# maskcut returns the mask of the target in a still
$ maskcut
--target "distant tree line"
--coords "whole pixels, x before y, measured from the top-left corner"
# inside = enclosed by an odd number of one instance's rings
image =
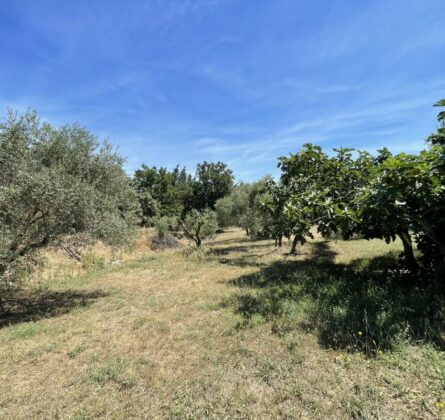
[[[138,193],[143,213],[141,224],[149,225],[154,216],[176,216],[183,219],[192,209],[201,211],[208,209],[214,210],[216,201],[230,193],[234,184],[234,178],[232,172],[224,162],[210,163],[204,161],[198,164],[194,175],[188,173],[185,167],[181,168],[177,165],[171,172],[166,168],[149,167],[143,163],[141,168],[135,171],[133,178],[133,185]]]
[[[232,172],[224,162],[209,163],[205,161],[198,164],[194,176],[187,172],[186,168],[177,166],[171,171],[165,168],[149,167],[143,163],[141,168],[135,171],[132,181],[137,193],[142,212],[141,226],[156,226],[158,237],[154,243],[160,248],[164,248],[168,243],[172,243],[171,235],[180,231],[199,247],[204,239],[215,235],[218,229],[216,215],[214,211],[216,202],[231,192],[234,185],[234,178]],[[165,226],[169,226],[170,235],[166,233]]]

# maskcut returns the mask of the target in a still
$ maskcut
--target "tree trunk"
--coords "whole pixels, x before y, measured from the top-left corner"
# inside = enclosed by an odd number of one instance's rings
[[[441,255],[442,255],[444,262],[445,260],[445,244],[443,241],[439,243],[439,247],[441,251]]]
[[[278,245],[281,249],[282,245],[282,235],[279,235],[278,240]]]
[[[404,259],[406,264],[409,269],[413,270],[417,270],[419,267],[414,254],[411,237],[410,238],[409,231],[405,230],[400,232],[399,233],[398,235],[402,241],[404,252]]]
[[[297,255],[296,249],[299,238],[296,234],[292,242],[291,250],[290,251],[290,255]]]
[[[202,241],[200,237],[198,235],[195,239],[196,246],[199,248],[201,245]]]
[[[247,226],[245,229],[247,236],[249,236],[249,229]]]

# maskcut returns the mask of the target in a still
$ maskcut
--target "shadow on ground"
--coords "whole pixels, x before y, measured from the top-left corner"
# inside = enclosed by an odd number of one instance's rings
[[[253,240],[249,237],[246,236],[242,238],[230,238],[223,240],[208,241],[205,243],[209,246],[218,245],[232,244],[247,243],[252,241]]]
[[[207,250],[208,254],[217,257],[218,262],[222,264],[243,267],[263,267],[267,264],[261,261],[259,257],[263,257],[269,254],[277,252],[271,241],[266,242],[262,241],[255,242],[249,238],[242,238],[241,240],[233,239],[216,243],[219,245],[224,242],[225,246],[212,246]],[[264,253],[263,250],[268,252]]]
[[[23,293],[10,298],[3,298],[0,302],[0,328],[13,324],[58,316],[67,313],[75,308],[88,306],[98,299],[107,296],[107,293],[100,291],[80,291],[67,290],[63,291],[42,291],[30,293]]]
[[[251,243],[244,245],[240,245],[238,244],[233,246],[219,247],[212,247],[208,253],[219,256],[220,255],[229,255],[235,253],[248,253],[253,250],[257,250],[263,248],[271,248],[272,244],[270,243]]]
[[[313,243],[313,256],[304,260],[287,259],[262,267],[256,272],[231,280],[230,284],[244,290],[235,294],[222,305],[230,305],[243,317],[245,325],[259,318],[271,323],[274,332],[285,334],[299,328],[317,334],[320,343],[323,347],[355,351],[359,350],[371,355],[383,349],[391,349],[403,340],[417,341],[433,343],[443,350],[445,346],[443,335],[445,331],[445,299],[432,282],[412,278],[400,267],[396,253],[368,259],[356,260],[347,265],[334,263],[335,253],[330,250],[327,242]]]
[[[241,267],[266,267],[268,264],[260,259],[274,253],[281,252],[281,248],[274,247],[272,241],[268,242],[254,243],[251,241],[245,245],[236,244],[232,246],[218,247],[210,247],[209,254],[217,257],[219,262],[223,264]],[[329,241],[312,242],[310,246],[306,246],[305,251],[309,249],[311,258],[315,259],[319,262],[333,261],[337,254],[329,248]],[[293,260],[294,257],[288,253],[283,255]],[[230,241],[236,243],[233,239]]]

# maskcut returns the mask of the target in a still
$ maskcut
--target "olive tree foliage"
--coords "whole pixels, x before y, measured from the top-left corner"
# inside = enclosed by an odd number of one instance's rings
[[[220,227],[236,226],[244,229],[249,236],[254,237],[260,237],[269,236],[271,225],[271,218],[264,205],[267,198],[270,194],[270,185],[273,181],[270,177],[266,177],[258,181],[250,184],[246,183],[241,183],[235,186],[230,194],[218,200],[215,204],[215,209]]]
[[[225,227],[234,226],[245,228],[246,223],[245,219],[249,208],[250,196],[252,189],[252,184],[240,183],[234,187],[230,194],[216,201],[215,205],[219,226],[223,228]]]
[[[237,225],[234,219],[233,200],[231,195],[221,198],[215,202],[215,211],[217,215],[217,221],[220,228],[226,228],[231,226],[235,226]]]
[[[178,230],[178,219],[174,216],[158,216],[153,219],[153,224],[157,234],[153,236],[151,240],[151,248],[155,250],[161,250],[171,248],[176,248],[182,246],[175,235]]]
[[[179,222],[187,238],[194,241],[197,247],[200,247],[203,239],[214,237],[218,228],[217,216],[214,210],[208,209],[201,211],[194,209],[188,213],[184,220],[180,220]]]
[[[11,112],[0,125],[0,279],[10,283],[15,279],[22,260],[40,248],[57,243],[68,234],[80,238],[100,239],[109,244],[118,246],[129,240],[138,219],[138,207],[134,192],[123,169],[123,158],[106,142],[99,142],[95,136],[77,124],[57,129],[46,123],[41,123],[34,111],[22,115]]]
[[[241,219],[243,227],[248,235],[253,238],[264,238],[273,236],[273,213],[267,205],[268,204],[273,193],[275,183],[270,176],[266,176],[258,181],[251,184],[251,188],[249,192],[249,201],[247,211],[244,217]]]
[[[178,223],[178,219],[174,216],[161,216],[155,218],[153,222],[156,232],[158,238],[162,239],[173,236],[173,232],[177,231]]]
[[[160,206],[157,200],[154,199],[148,191],[144,190],[137,194],[137,197],[140,204],[141,210],[141,215],[140,226],[146,227],[153,226],[155,222],[156,217],[160,215]]]

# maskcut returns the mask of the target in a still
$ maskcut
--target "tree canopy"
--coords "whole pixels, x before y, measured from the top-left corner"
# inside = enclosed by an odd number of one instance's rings
[[[281,173],[279,182],[270,181],[263,191],[262,206],[258,207],[269,220],[269,235],[276,238],[293,235],[291,253],[296,253],[296,244],[304,244],[307,236],[311,237],[314,226],[323,237],[339,232],[345,239],[357,234],[366,238],[381,238],[389,242],[399,237],[403,243],[405,262],[409,269],[418,271],[419,267],[413,248],[413,240],[421,254],[423,268],[435,271],[444,265],[445,256],[445,116],[442,112],[438,113],[439,129],[426,140],[426,149],[417,154],[400,153],[393,156],[385,147],[375,157],[364,151],[342,148],[334,150],[334,154],[329,156],[318,146],[306,144],[298,153],[279,158]],[[445,106],[443,99],[435,106]]]
[[[106,142],[101,142],[92,134],[77,124],[58,129],[40,121],[33,111],[22,115],[10,112],[6,120],[0,124],[0,220],[0,278],[12,280],[21,259],[39,248],[56,243],[65,235],[85,235],[113,245],[120,245],[129,239],[138,219],[139,208],[135,193],[123,168],[123,158]]]

